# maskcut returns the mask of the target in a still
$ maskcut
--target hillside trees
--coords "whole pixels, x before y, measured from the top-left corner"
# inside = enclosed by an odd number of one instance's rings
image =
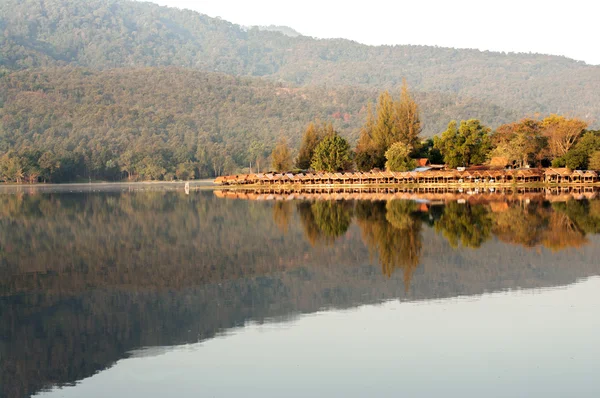
[[[1,68],[16,69],[69,65],[104,70],[114,68],[174,66],[220,72],[238,76],[259,76],[275,81],[307,86],[348,86],[383,89],[399,86],[404,76],[415,83],[415,90],[428,90],[451,95],[450,102],[460,103],[456,113],[448,118],[467,118],[476,116],[490,125],[493,118],[507,110],[513,114],[532,114],[554,110],[579,113],[600,121],[600,68],[565,58],[536,54],[511,54],[415,45],[369,46],[346,40],[319,40],[307,37],[290,38],[279,33],[249,29],[188,10],[179,10],[142,2],[115,0],[3,0],[0,4]],[[485,114],[473,109],[473,98],[485,102]]]

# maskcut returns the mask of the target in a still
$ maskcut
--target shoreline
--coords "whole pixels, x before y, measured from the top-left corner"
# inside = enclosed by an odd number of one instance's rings
[[[536,182],[532,183],[409,183],[405,184],[399,183],[347,184],[247,184],[215,185],[216,188],[222,190],[255,190],[259,189],[304,191],[307,190],[328,188],[333,189],[339,188],[348,189],[393,188],[412,189],[425,188],[454,189],[477,188],[482,189],[495,188],[558,188],[581,187],[600,188],[600,182],[587,183],[583,182],[579,183],[553,183]]]

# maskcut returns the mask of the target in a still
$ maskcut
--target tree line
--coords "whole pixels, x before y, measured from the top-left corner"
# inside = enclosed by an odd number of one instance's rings
[[[421,136],[422,128],[419,105],[413,98],[404,81],[398,101],[387,90],[380,94],[374,112],[369,104],[366,121],[362,127],[356,148],[352,151],[347,141],[340,137],[332,125],[311,123],[306,128],[294,166],[297,170],[332,171],[385,169],[392,171],[406,171],[414,169],[417,165],[416,159],[425,158],[432,164],[444,164],[452,168],[486,164],[496,157],[496,166],[507,167],[567,167],[571,169],[587,169],[600,170],[600,131],[587,130],[588,124],[580,119],[553,114],[541,119],[525,118],[517,122],[504,124],[493,130],[476,119],[451,121],[445,130],[438,136],[425,140]],[[291,170],[292,165],[292,153],[283,139],[272,152],[273,168],[279,172]]]
[[[477,164],[495,156],[505,156],[513,166],[551,164],[573,168],[598,168],[598,132],[586,130],[586,122],[555,115],[539,120],[530,118],[493,129],[474,119],[451,123],[438,139],[429,139],[424,131],[427,114],[421,108],[432,106],[427,98],[411,93],[405,82],[397,99],[386,90],[373,105],[369,105],[378,93],[350,88],[292,88],[251,79],[177,69],[120,70],[97,72],[74,68],[57,69],[7,73],[0,80],[0,181],[13,183],[64,182],[83,180],[184,180],[255,171],[286,170],[368,170],[375,168],[406,171],[415,167],[414,159],[427,158],[434,164],[445,163],[454,166]],[[445,117],[454,113],[450,108]]]
[[[80,180],[163,180],[212,177],[246,171],[270,169],[269,156],[280,135],[286,138],[291,148],[298,148],[307,122],[317,119],[330,124],[353,147],[359,137],[359,132],[367,111],[367,103],[377,100],[377,90],[348,87],[290,87],[253,78],[238,78],[221,74],[170,68],[120,69],[100,72],[78,68],[66,68],[39,69],[16,72],[0,72],[0,153],[6,173],[0,177],[0,181],[66,182]],[[452,115],[461,114],[454,101],[444,95],[416,93],[415,97],[423,109],[423,134],[428,135],[440,130]],[[488,120],[498,123],[510,116],[470,103],[474,114],[490,115]]]

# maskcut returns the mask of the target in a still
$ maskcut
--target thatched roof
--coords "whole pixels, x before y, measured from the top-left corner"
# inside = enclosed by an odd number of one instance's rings
[[[544,175],[548,176],[551,175],[569,176],[573,173],[570,169],[566,168],[549,168],[544,170]]]
[[[498,156],[496,157],[492,157],[490,161],[489,166],[495,168],[504,168],[508,165],[510,164],[509,159],[506,157],[502,157]]]

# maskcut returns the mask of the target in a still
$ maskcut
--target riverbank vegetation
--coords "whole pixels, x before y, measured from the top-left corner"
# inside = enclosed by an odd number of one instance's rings
[[[494,158],[498,159],[494,167],[522,168],[527,167],[566,167],[572,169],[598,169],[600,156],[600,131],[588,131],[586,121],[553,114],[541,119],[525,118],[520,121],[502,125],[494,130],[475,119],[457,121],[452,120],[440,135],[427,140],[422,137],[420,109],[404,82],[398,101],[387,90],[379,95],[375,112],[369,103],[367,107],[366,120],[362,127],[356,148],[352,153],[342,138],[339,145],[320,145],[328,137],[337,137],[337,133],[331,124],[310,123],[306,129],[295,165],[297,169],[333,172],[353,169],[350,159],[354,160],[354,167],[360,171],[368,171],[374,169],[385,169],[391,171],[410,171],[418,165],[416,159],[426,159],[429,164],[443,163],[448,168],[466,167],[488,164]],[[322,159],[339,157],[341,152],[346,161],[331,166],[323,164]],[[276,172],[289,171],[276,168]]]

